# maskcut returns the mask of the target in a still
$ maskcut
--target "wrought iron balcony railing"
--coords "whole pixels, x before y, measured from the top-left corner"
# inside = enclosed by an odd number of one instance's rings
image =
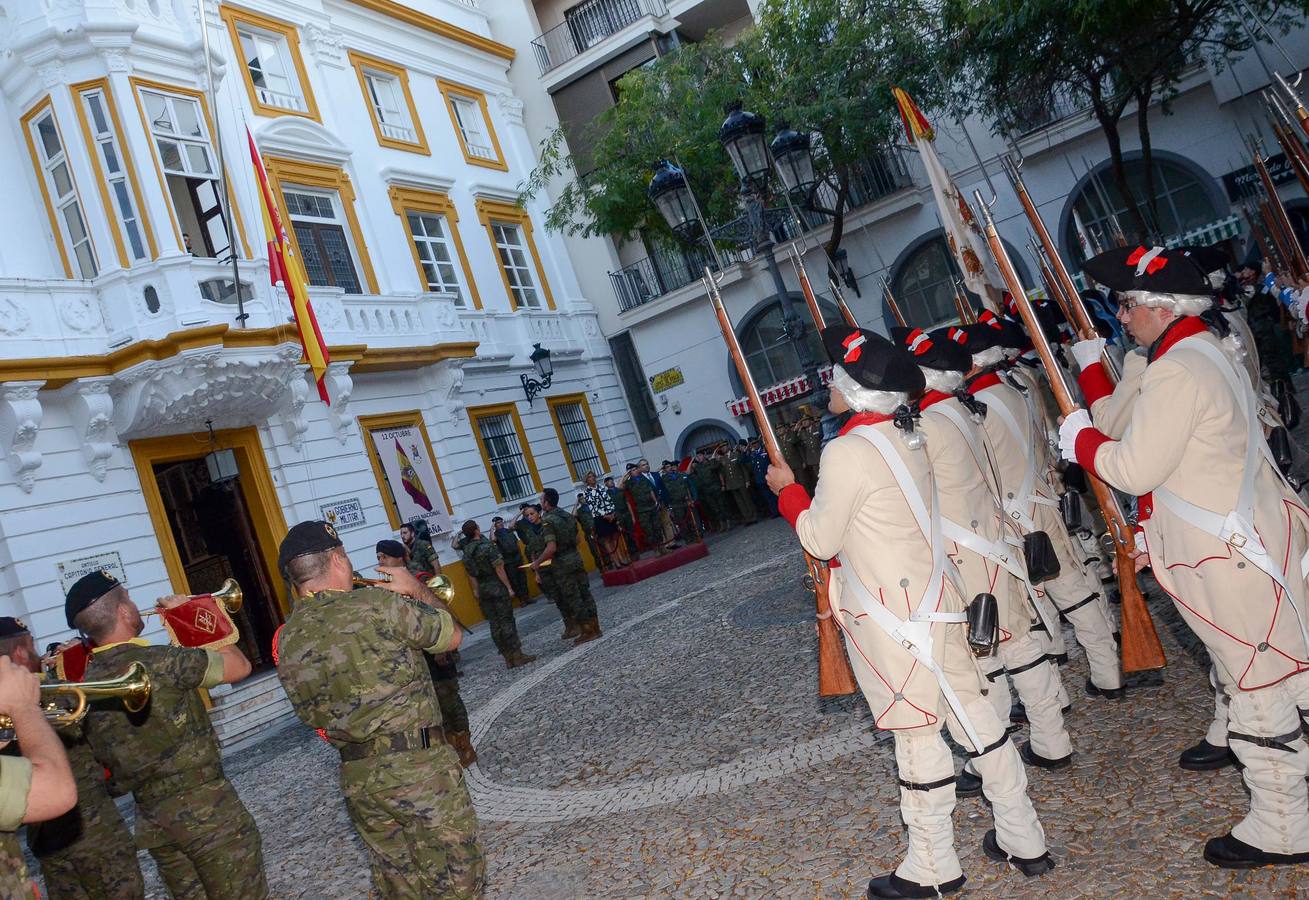
[[[664,15],[667,11],[664,0],[590,0],[568,10],[565,14],[565,22],[548,30],[533,40],[532,45],[542,73],[545,74],[585,52],[643,17]]]

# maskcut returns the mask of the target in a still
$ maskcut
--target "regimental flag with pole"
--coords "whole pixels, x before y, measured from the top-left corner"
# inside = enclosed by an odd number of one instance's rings
[[[427,495],[417,471],[412,465],[408,456],[397,439],[394,440],[397,457],[397,462],[400,470],[402,485],[413,502],[430,513],[433,508],[432,504]]]
[[[940,161],[934,145],[935,133],[931,124],[905,91],[898,87],[893,89],[908,141],[918,150],[935,197],[948,246],[957,263],[969,290],[991,306],[1004,294],[1003,282],[990,257],[981,230],[969,205]]]
[[[252,134],[247,126],[247,134],[252,162],[258,182],[263,223],[266,236],[271,281],[274,287],[281,287],[287,292],[305,358],[313,374],[320,398],[330,406],[330,400],[324,379],[330,360],[329,352],[320,330],[307,291],[308,279],[285,230],[278,207],[275,202],[266,170]]]

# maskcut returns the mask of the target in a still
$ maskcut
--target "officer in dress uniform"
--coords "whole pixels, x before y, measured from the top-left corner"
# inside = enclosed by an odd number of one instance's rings
[[[278,564],[302,598],[280,634],[278,676],[299,718],[311,728],[320,728],[341,756],[340,782],[348,814],[368,850],[373,883],[382,896],[393,898],[473,898],[482,896],[485,873],[476,817],[456,753],[444,741],[439,704],[421,654],[443,654],[457,649],[463,634],[437,598],[402,566],[379,568],[393,580],[383,585],[353,589],[351,565],[334,530],[328,523],[309,521],[294,525],[280,545]]]
[[[493,642],[504,659],[507,668],[512,669],[535,661],[537,657],[523,653],[510,595],[510,585],[501,554],[495,543],[484,536],[474,520],[463,522],[461,530],[466,540],[463,551],[466,569],[478,603],[487,621]]]
[[[1204,859],[1226,869],[1309,862],[1309,811],[1305,783],[1309,762],[1301,711],[1309,707],[1309,597],[1300,563],[1309,548],[1309,514],[1276,468],[1259,426],[1254,390],[1244,369],[1233,364],[1197,314],[1212,302],[1203,272],[1184,254],[1158,247],[1119,248],[1086,263],[1088,275],[1123,294],[1119,318],[1138,344],[1147,348],[1147,364],[1119,441],[1098,429],[1083,409],[1069,415],[1059,430],[1060,452],[1112,486],[1140,497],[1136,558],[1138,568],[1148,564],[1186,622],[1206,646],[1229,700],[1229,745],[1244,767],[1242,774],[1250,795],[1250,813],[1227,833],[1207,841]],[[1098,365],[1088,365],[1079,380],[1090,404],[1109,393],[1109,381]]]
[[[598,638],[602,634],[594,601],[589,588],[589,579],[577,547],[578,527],[576,520],[564,510],[558,507],[559,494],[554,488],[546,488],[541,495],[542,507],[545,511],[542,521],[541,536],[543,543],[540,553],[531,560],[533,570],[539,572],[547,561],[553,574],[561,613],[566,610],[570,621],[577,627],[576,646]]]
[[[81,723],[58,730],[77,785],[77,805],[63,815],[27,828],[27,844],[40,863],[47,896],[53,900],[92,898],[96,900],[131,900],[145,895],[133,839],[107,789],[104,768],[96,762],[82,734]],[[33,673],[40,673],[42,661],[29,630],[17,619],[0,616],[0,654]]]
[[[37,676],[4,656],[0,656],[0,713],[12,719],[12,733],[0,736],[0,747],[5,747],[10,740],[16,740],[19,755],[0,755],[0,897],[22,900],[35,900],[36,895],[17,834],[22,823],[38,823],[60,816],[72,809],[78,798],[75,780],[60,740],[40,710],[39,682]]]
[[[151,681],[151,701],[140,713],[128,713],[121,704],[95,704],[85,719],[85,735],[97,760],[111,771],[116,785],[133,793],[136,803],[136,846],[149,851],[174,898],[262,898],[268,896],[259,834],[255,822],[224,775],[217,738],[197,689],[235,683],[249,675],[252,666],[235,644],[216,650],[150,645],[139,638],[145,623],[124,586],[105,572],[92,572],[75,582],[68,591],[65,607],[67,622],[91,640],[95,646],[84,675],[88,682],[119,676],[133,661],[143,663]],[[172,608],[190,599],[176,594],[157,601],[161,608]]]
[[[535,598],[531,598],[525,570],[520,567],[525,563],[517,532],[505,526],[503,517],[497,516],[492,519],[491,538],[501,553],[514,596],[523,607],[535,602]]]
[[[722,468],[724,489],[741,521],[746,526],[755,524],[757,520],[755,508],[750,489],[751,475],[747,457],[747,440],[741,439],[735,448],[727,449],[722,458]]]
[[[967,599],[986,593],[997,598],[1001,638],[995,654],[979,659],[993,708],[1003,721],[1010,716],[1010,697],[1005,674],[1012,678],[1030,721],[1030,741],[1020,746],[1020,756],[1025,752],[1048,760],[1067,761],[1073,750],[1060,707],[1057,669],[1030,630],[1035,611],[1029,604],[1020,538],[1007,526],[995,453],[981,424],[987,408],[962,389],[964,374],[972,368],[971,354],[944,329],[929,335],[918,329],[892,328],[891,337],[909,350],[924,374],[927,390],[916,406],[922,413],[918,424],[926,438],[926,451],[936,483],[948,553],[960,571]],[[971,796],[981,793],[981,779],[966,766],[956,785],[956,795]]]
[[[854,414],[822,453],[820,481],[812,501],[787,466],[770,468],[769,485],[779,496],[779,508],[808,552],[820,559],[840,558],[832,570],[831,603],[858,682],[880,728],[892,730],[901,792],[901,815],[908,829],[908,851],[898,868],[869,882],[869,898],[932,897],[961,890],[965,880],[953,841],[954,771],[951,753],[940,733],[942,725],[971,753],[993,811],[996,828],[986,834],[982,848],[988,857],[1012,863],[1029,877],[1053,868],[1038,818],[1026,792],[1026,774],[1004,725],[982,693],[983,681],[964,637],[964,605],[940,536],[928,455],[921,450],[906,399],[924,389],[924,376],[908,352],[875,333],[843,326],[825,328],[821,337],[834,365],[829,408],[835,415],[854,410]]]

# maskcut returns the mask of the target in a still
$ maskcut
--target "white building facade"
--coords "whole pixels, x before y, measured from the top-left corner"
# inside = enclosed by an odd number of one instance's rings
[[[445,530],[473,517],[483,525],[554,486],[566,497],[588,468],[602,473],[640,451],[598,315],[560,238],[537,226],[548,198],[519,208],[516,189],[535,162],[521,100],[507,75],[516,51],[492,38],[486,16],[472,0],[249,0],[240,5],[190,0],[88,0],[77,4],[14,4],[0,26],[0,159],[11,176],[0,231],[0,611],[23,618],[42,644],[71,636],[63,615],[63,587],[83,568],[119,570],[141,607],[168,593],[199,593],[234,575],[246,591],[242,646],[260,667],[270,664],[268,641],[289,610],[285,586],[275,569],[276,545],[290,523],[332,515],[358,569],[374,565],[373,546],[418,510],[459,589],[458,612],[479,619]],[[309,294],[331,356],[325,405],[305,369],[284,293],[270,286],[264,227],[246,129],[263,156],[284,221],[312,283]],[[522,376],[539,377],[529,358],[536,344],[551,352],[552,383],[529,403]],[[226,170],[232,216],[220,202],[220,165]],[[214,478],[205,462],[217,450],[226,468]],[[211,57],[205,58],[200,9],[206,12]],[[241,291],[233,290],[233,246]]]

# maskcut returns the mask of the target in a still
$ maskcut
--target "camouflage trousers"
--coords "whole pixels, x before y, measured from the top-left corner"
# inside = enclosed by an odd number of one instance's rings
[[[702,492],[700,500],[703,506],[716,527],[724,528],[730,525],[730,518],[724,493],[720,490]]]
[[[26,865],[23,853],[16,832],[0,832],[0,896],[8,900],[32,900],[36,895]]]
[[[658,507],[652,507],[646,508],[637,508],[637,514],[644,541],[644,549],[654,550],[662,547],[664,543],[664,535],[662,521]]]
[[[687,543],[699,542],[700,538],[699,530],[691,504],[687,503],[675,503],[670,506],[670,515],[673,525],[678,531],[682,540]]]
[[[744,486],[728,491],[734,506],[734,510],[743,522],[748,524],[756,521],[757,515],[750,487]]]
[[[143,799],[138,795],[136,834],[136,845],[151,854],[174,900],[260,900],[269,896],[263,864],[260,834],[253,819],[227,780],[221,776],[183,792],[164,797]]]
[[[589,578],[579,555],[574,552],[562,558],[556,556],[553,568],[556,587],[556,599],[565,622],[580,623],[597,619],[596,605],[589,588]]]
[[[374,885],[380,895],[391,900],[410,898],[417,900],[481,898],[484,886],[485,862],[480,844],[476,816],[455,751],[445,745],[425,749],[391,753],[342,763],[340,780],[349,816],[368,849]]]
[[[492,639],[497,649],[503,656],[521,651],[521,642],[516,628],[511,597],[502,584],[498,580],[479,582],[479,605],[488,623]]]
[[[63,849],[38,857],[45,888],[45,896],[51,900],[141,900],[144,896],[143,882],[132,837],[115,808],[111,821],[89,822],[75,842]]]
[[[441,713],[443,726],[447,731],[458,732],[469,732],[468,713],[459,691],[459,684],[457,679],[444,679],[434,682],[435,689]]]
[[[522,604],[528,603],[530,599],[529,587],[525,570],[519,568],[523,563],[522,559],[512,560],[505,559],[504,564],[508,579],[512,588],[512,595]]]

